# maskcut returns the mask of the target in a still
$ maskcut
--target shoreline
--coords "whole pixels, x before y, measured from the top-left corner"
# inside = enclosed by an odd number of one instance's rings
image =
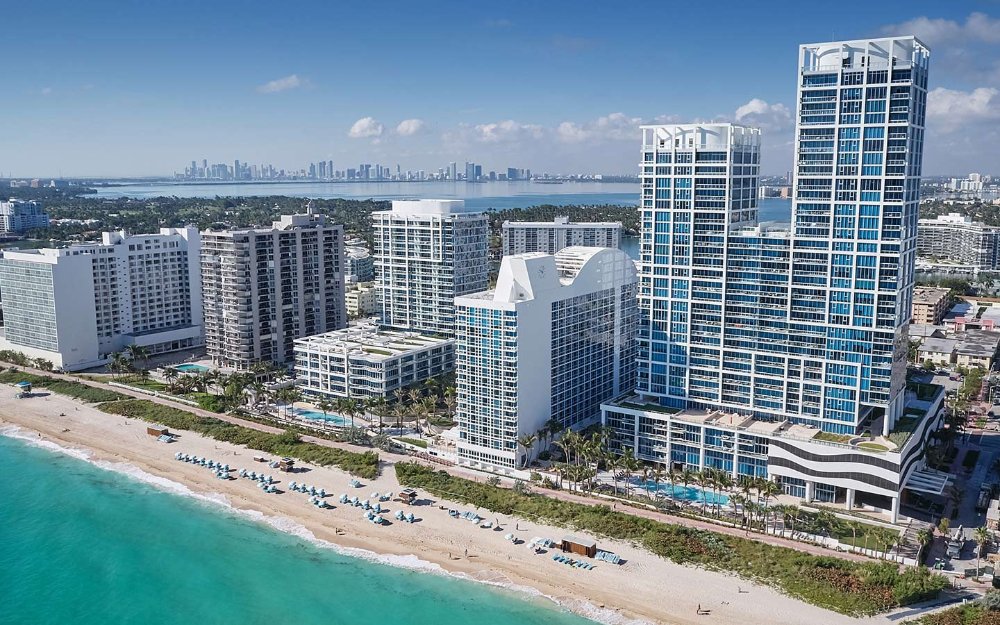
[[[526,542],[537,535],[557,539],[569,531],[479,510],[486,520],[498,519],[505,529],[496,532],[450,517],[440,506],[462,510],[470,507],[419,494],[428,503],[411,507],[389,502],[388,520],[399,507],[418,516],[417,524],[395,523],[380,527],[369,523],[359,511],[337,503],[339,493],[365,498],[372,492],[400,492],[392,462],[383,462],[383,475],[353,490],[347,484],[351,477],[337,469],[302,465],[305,471],[291,475],[264,468],[279,481],[278,488],[285,491],[288,480],[304,481],[327,489],[333,509],[319,510],[300,493],[266,494],[248,479],[219,481],[209,469],[174,460],[177,451],[228,462],[235,469],[257,470],[264,466],[251,460],[260,453],[186,432],[179,432],[179,441],[166,446],[146,434],[144,422],[103,413],[92,407],[55,394],[15,401],[11,392],[0,396],[0,425],[9,425],[40,436],[14,436],[30,443],[43,441],[107,470],[113,470],[178,494],[190,494],[227,507],[235,513],[346,555],[384,564],[453,576],[508,589],[517,595],[543,597],[582,617],[615,624],[661,623],[671,625],[702,623],[789,625],[800,623],[890,623],[884,616],[857,619],[801,602],[769,587],[718,572],[678,565],[623,542],[597,538],[600,548],[617,552],[627,562],[620,567],[600,563],[590,572],[552,562],[552,552],[536,555],[526,548]],[[502,538],[516,526],[517,547]],[[707,617],[696,614],[699,607],[712,611]],[[149,476],[149,480],[134,474],[136,470]]]

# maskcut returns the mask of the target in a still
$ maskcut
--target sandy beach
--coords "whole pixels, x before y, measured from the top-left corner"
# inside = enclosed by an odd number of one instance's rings
[[[293,520],[321,540],[349,549],[359,549],[388,556],[414,556],[446,571],[501,585],[536,589],[571,610],[606,622],[627,623],[632,621],[684,625],[697,623],[781,625],[869,623],[891,623],[889,618],[854,619],[797,601],[769,588],[736,577],[674,564],[630,544],[595,537],[599,548],[615,552],[627,562],[617,567],[597,561],[594,570],[582,570],[552,561],[552,552],[535,555],[526,545],[535,536],[560,539],[567,531],[516,518],[500,517],[485,510],[477,510],[487,520],[499,520],[504,530],[495,532],[449,516],[440,506],[466,511],[471,508],[421,493],[417,506],[388,502],[390,525],[378,527],[365,520],[360,509],[337,503],[340,493],[367,499],[373,492],[400,492],[391,463],[383,463],[383,473],[376,481],[362,480],[363,488],[350,488],[348,475],[336,469],[302,465],[303,472],[284,474],[253,461],[254,451],[181,431],[177,442],[163,445],[147,434],[145,422],[109,415],[71,399],[51,393],[24,400],[14,399],[13,387],[1,386],[0,391],[0,426],[17,426],[23,434],[50,441],[67,448],[87,450],[94,461],[126,463],[148,473],[184,485],[195,493],[223,496],[232,507],[265,515],[279,526]],[[220,481],[211,470],[174,460],[177,451],[225,462],[232,467],[266,471],[277,480],[280,492],[293,480],[324,488],[334,509],[319,509],[309,503],[306,495],[292,491],[269,495],[248,479]],[[413,524],[398,522],[392,517],[401,506],[420,521]],[[512,531],[522,544],[513,545],[502,537]],[[699,606],[709,614],[698,615]]]

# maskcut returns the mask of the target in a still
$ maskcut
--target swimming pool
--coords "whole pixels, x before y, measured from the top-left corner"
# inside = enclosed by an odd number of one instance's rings
[[[658,487],[658,491],[664,495],[677,500],[693,501],[698,503],[707,502],[708,505],[727,505],[729,502],[729,497],[723,494],[710,491],[704,491],[696,486],[673,485],[661,482]],[[638,482],[636,488],[651,493],[657,491],[657,485],[651,481],[645,482]]]
[[[325,414],[321,411],[298,408],[292,408],[288,412],[293,415],[304,419],[311,420],[325,421],[334,425],[341,426],[349,425],[349,421],[340,415],[333,413],[329,413]]]
[[[188,373],[202,373],[210,371],[210,367],[202,365],[186,363],[187,364],[175,365],[173,368],[178,371]]]

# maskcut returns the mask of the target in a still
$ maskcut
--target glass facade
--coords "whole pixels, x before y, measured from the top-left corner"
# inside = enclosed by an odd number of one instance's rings
[[[790,232],[774,232],[758,226],[756,204],[760,138],[757,130],[726,124],[652,126],[643,128],[642,164],[640,306],[645,316],[640,334],[639,392],[673,408],[719,408],[764,420],[789,420],[832,432],[855,434],[871,427],[886,431],[901,412],[905,379],[906,329],[910,314],[926,100],[928,52],[915,38],[908,37],[801,46],[793,213]]]

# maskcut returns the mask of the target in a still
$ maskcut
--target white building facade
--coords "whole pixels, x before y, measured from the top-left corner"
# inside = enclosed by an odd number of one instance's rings
[[[343,328],[346,324],[343,272],[343,226],[327,224],[323,215],[302,214],[284,216],[269,228],[203,232],[201,261],[204,301],[206,346],[209,355],[217,365],[245,371],[257,362],[288,363],[293,360],[294,339]]]
[[[547,254],[554,254],[565,247],[574,246],[619,248],[622,224],[618,222],[610,222],[576,223],[570,222],[568,217],[556,217],[553,222],[519,222],[505,221],[502,227],[503,256],[532,252],[539,252]]]
[[[636,273],[631,259],[620,249],[569,247],[554,255],[531,253],[504,257],[495,290],[457,297],[456,349],[458,454],[461,463],[490,471],[510,472],[530,462],[530,452],[517,443],[519,436],[536,433],[553,418],[564,428],[580,429],[598,421],[601,403],[633,387],[635,379],[636,329],[638,314],[636,302]]]
[[[408,200],[392,202],[392,210],[373,212],[372,217],[375,232],[374,249],[376,282],[380,301],[382,322],[386,327],[452,336],[455,328],[454,297],[484,290],[488,285],[488,223],[485,216],[467,208],[462,200]]]
[[[19,234],[32,229],[49,227],[49,216],[43,211],[41,203],[34,201],[25,201],[13,199],[6,202],[0,202],[0,234]]]
[[[455,361],[455,339],[424,336],[414,332],[379,330],[371,323],[295,340],[295,368],[299,387],[306,395],[366,399],[377,397],[388,397],[397,389],[407,387],[453,370]]]
[[[60,249],[6,251],[0,262],[0,291],[4,299],[5,348],[20,351],[34,358],[44,358],[67,370],[77,370],[103,365],[111,354],[134,344],[145,348],[151,355],[196,347],[204,344],[199,258],[200,236],[196,228],[164,228],[159,234],[129,235],[123,232],[104,233],[101,244],[76,245]]]

